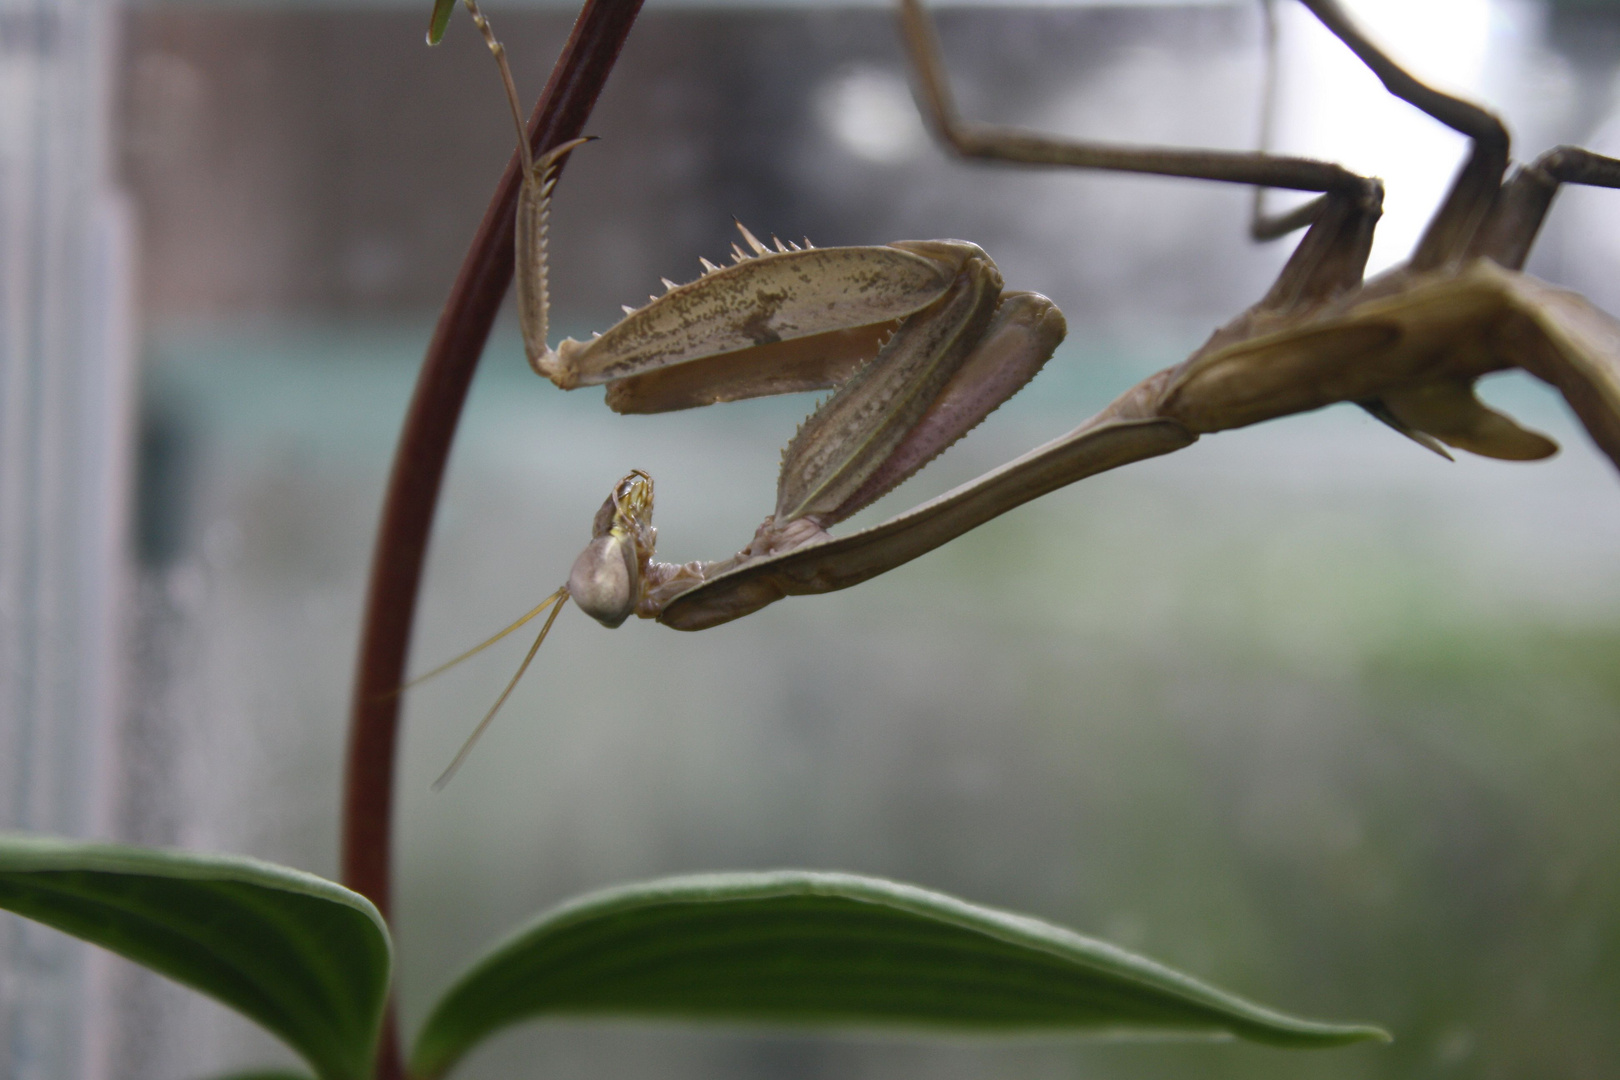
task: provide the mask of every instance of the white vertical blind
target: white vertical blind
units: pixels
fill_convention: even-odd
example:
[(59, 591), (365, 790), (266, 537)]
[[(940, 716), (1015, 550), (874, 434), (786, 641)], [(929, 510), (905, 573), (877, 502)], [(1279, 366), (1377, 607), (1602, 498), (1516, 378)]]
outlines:
[[(117, 699), (119, 610), (125, 580), (123, 559), (130, 454), (132, 378), (126, 216), (109, 180), (109, 87), (115, 25), (110, 0), (0, 0), (0, 827), (59, 834), (96, 832), (101, 742), (109, 732)], [(0, 920), (0, 1077), (25, 1078), (93, 1075), (98, 1069), (85, 1002), (90, 998), (82, 949), (55, 933), (6, 915)]]

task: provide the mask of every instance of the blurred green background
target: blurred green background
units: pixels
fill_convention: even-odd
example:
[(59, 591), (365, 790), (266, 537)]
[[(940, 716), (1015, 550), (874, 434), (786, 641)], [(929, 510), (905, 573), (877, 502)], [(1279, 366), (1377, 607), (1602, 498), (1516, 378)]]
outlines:
[[(1620, 1071), (1620, 485), (1551, 392), (1513, 375), (1485, 392), (1566, 447), (1550, 464), (1443, 463), (1347, 407), (1222, 436), (1051, 496), (855, 591), (786, 601), (741, 622), (691, 636), (641, 622), (611, 633), (569, 611), (494, 729), (443, 794), (426, 789), (517, 664), (524, 645), (510, 641), (410, 695), (404, 735), (398, 901), (402, 1005), (408, 1028), (477, 950), (535, 911), (586, 889), (676, 871), (806, 866), (885, 875), (1048, 918), (1302, 1014), (1384, 1023), (1395, 1044), (1310, 1054), (1233, 1046), (958, 1043), (574, 1023), (504, 1034), (471, 1061), (465, 1075), (770, 1080), (874, 1077), (1605, 1077)], [(510, 146), (488, 54), (459, 15), (441, 50), (420, 46), (425, 12), (155, 6), (132, 12), (123, 51), (124, 169), (140, 216), (144, 367), (134, 695), (121, 743), (114, 817), (129, 839), (238, 850), (334, 874), (343, 728), (364, 574), (393, 439), (438, 304)], [(689, 10), (653, 1), (560, 188), (554, 243), (561, 328), (578, 336), (730, 245), (733, 214), (757, 231), (829, 244), (961, 235), (987, 247), (1013, 287), (1046, 291), (1069, 313), (1071, 340), (1023, 395), (851, 528), (883, 518), (1063, 432), (1259, 296), (1287, 250), (1245, 243), (1246, 192), (1187, 182), (1024, 173), (947, 162), (915, 126), (888, 12), (878, 9)], [(562, 580), (610, 486), (632, 466), (656, 476), (662, 557), (717, 558), (741, 547), (772, 503), (778, 451), (812, 400), (753, 402), (691, 415), (614, 418), (590, 390), (564, 395), (527, 373), (513, 327), (503, 322), (473, 390), (435, 534), (412, 666), (438, 664), (528, 609)], [(1261, 61), (1251, 5), (952, 10), (941, 21), (969, 114), (1119, 139), (1245, 146), (1253, 141)], [(1391, 41), (1423, 72), (1426, 56), (1505, 112), (1528, 155), (1561, 140), (1605, 147), (1620, 29), (1605, 13), (1500, 2), (1442, 4), (1441, 36)], [(1391, 246), (1414, 231), (1458, 146), (1421, 122), (1408, 145), (1372, 89), (1330, 66), (1310, 26), (1287, 17), (1283, 145), (1349, 159), (1389, 179)], [(271, 1042), (205, 1001), (120, 966), (121, 1026), (109, 1037), (118, 1076), (187, 1076), (275, 1060)], [(1532, 269), (1616, 307), (1620, 196), (1563, 195)], [(494, 9), (526, 95), (537, 91), (571, 16)]]

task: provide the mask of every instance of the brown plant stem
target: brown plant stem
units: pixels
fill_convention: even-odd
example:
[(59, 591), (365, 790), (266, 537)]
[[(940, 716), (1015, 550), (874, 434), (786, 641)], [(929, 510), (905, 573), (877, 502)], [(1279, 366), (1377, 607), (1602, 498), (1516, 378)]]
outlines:
[[(520, 175), (515, 153), (498, 185), (459, 272), (424, 359), (400, 437), (385, 498), (368, 587), (347, 748), (341, 850), (343, 882), (365, 895), (389, 918), (392, 882), (391, 835), (400, 696), (418, 592), (439, 490), (459, 416), (478, 361), (513, 273), (513, 225)], [(587, 0), (529, 122), (529, 139), (536, 155), (580, 134), (641, 7), (641, 0)], [(403, 1075), (393, 1004), (389, 1005), (375, 1074), (378, 1080), (395, 1080)]]

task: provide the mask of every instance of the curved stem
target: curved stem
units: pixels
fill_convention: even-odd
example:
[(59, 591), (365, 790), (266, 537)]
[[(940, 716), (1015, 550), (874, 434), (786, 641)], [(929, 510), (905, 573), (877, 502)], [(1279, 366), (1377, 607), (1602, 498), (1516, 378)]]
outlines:
[[(351, 713), (344, 791), (341, 862), (344, 884), (367, 896), (388, 918), (392, 880), (391, 833), (400, 697), (392, 692), (402, 684), (418, 591), (439, 490), (458, 419), (476, 366), (514, 270), (513, 220), (521, 178), (515, 153), (491, 200), (443, 310), (423, 363), (400, 437), (385, 498), (368, 587)], [(531, 118), (527, 135), (536, 155), (580, 134), (641, 6), (641, 0), (587, 0)], [(391, 1004), (375, 1074), (378, 1080), (394, 1080), (404, 1074)]]

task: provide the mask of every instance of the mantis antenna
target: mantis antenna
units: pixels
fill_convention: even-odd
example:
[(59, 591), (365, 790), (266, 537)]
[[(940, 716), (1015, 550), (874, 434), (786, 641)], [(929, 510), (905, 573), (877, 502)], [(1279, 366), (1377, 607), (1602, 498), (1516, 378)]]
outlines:
[(452, 668), (498, 642), (542, 613), (553, 603), (557, 601), (559, 593), (565, 593), (567, 589), (560, 589), (515, 622), (479, 644), (448, 661), (406, 682), (387, 696), (393, 696), (410, 689)]
[(451, 762), (433, 783), (430, 788), (435, 791), (441, 790), (453, 776), (511, 694), (533, 660), (570, 595), (566, 584), (515, 623), (472, 649), (406, 684), (407, 688), (448, 669), (493, 644), (527, 623), (549, 607), (553, 609), (516, 672), (496, 701), (465, 741)]
[(517, 671), (501, 695), (462, 746), (450, 764), (432, 785), (432, 790), (440, 790), (458, 769), (472, 748), (509, 696), (535, 656), (570, 594), (566, 585), (554, 592), (538, 605), (513, 623), (479, 644), (448, 661), (411, 679), (382, 697), (393, 697), (449, 670), (498, 642), (530, 622), (549, 608), (553, 609), (536, 640)]

